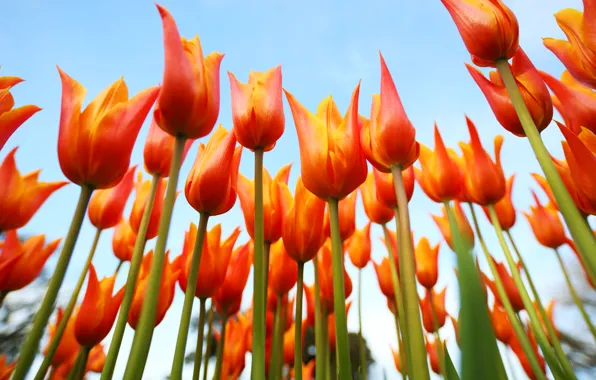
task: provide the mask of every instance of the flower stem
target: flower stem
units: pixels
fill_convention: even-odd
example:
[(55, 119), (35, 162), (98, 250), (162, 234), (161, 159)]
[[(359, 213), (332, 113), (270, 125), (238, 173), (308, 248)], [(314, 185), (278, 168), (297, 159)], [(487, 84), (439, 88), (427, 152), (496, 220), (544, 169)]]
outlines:
[(408, 373), (414, 378), (422, 380), (430, 378), (426, 357), (427, 357), (420, 315), (418, 296), (417, 292), (415, 263), (413, 247), (411, 235), (407, 195), (405, 191), (401, 168), (397, 166), (391, 168), (398, 206), (398, 218), (396, 218), (396, 222), (399, 246), (399, 265), (401, 286), (403, 290), (404, 308), (404, 314), (402, 319), (405, 323), (402, 327), (407, 333), (406, 343), (409, 347), (410, 359), (408, 362)]
[(329, 206), (330, 226), (330, 231), (332, 246), (332, 265), (335, 321), (336, 341), (336, 358), (338, 365), (340, 379), (348, 379), (352, 378), (349, 347), (347, 324), (345, 305), (344, 271), (343, 260), (343, 251), (339, 227), (338, 200), (331, 197), (328, 201)]
[(12, 379), (24, 379), (37, 353), (38, 346), (53, 310), (54, 306), (74, 249), (85, 215), (86, 210), (93, 190), (90, 186), (82, 185), (79, 198), (72, 221), (52, 277), (49, 282), (47, 290), (42, 302), (33, 322), (33, 325), (21, 349), (16, 366), (12, 375)]
[(149, 223), (160, 179), (159, 175), (153, 175), (150, 190), (134, 245), (127, 277), (125, 291), (114, 331), (100, 380), (108, 380), (112, 379), (127, 322), (129, 313), (134, 295), (137, 279), (140, 269), (144, 250), (146, 243), (146, 236)]
[(596, 238), (575, 204), (556, 169), (536, 127), (520, 92), (507, 60), (503, 59), (496, 62), (496, 66), (506, 87), (525, 133), (533, 149), (539, 163), (553, 192), (555, 198), (572, 236), (591, 277), (596, 279), (596, 256), (589, 254), (596, 250)]
[(264, 153), (263, 149), (255, 149), (255, 170), (254, 181), (255, 185), (254, 236), (254, 268), (253, 313), (252, 367), (252, 378), (259, 379), (265, 379), (265, 319), (266, 295), (265, 280), (266, 276), (264, 244), (264, 227), (263, 204), (263, 157)]
[(86, 346), (82, 346), (80, 348), (73, 367), (69, 373), (68, 380), (82, 380), (84, 377), (89, 354), (92, 347)]
[(397, 331), (397, 339), (399, 352), (398, 353), (401, 366), (401, 371), (400, 371), (403, 380), (406, 380), (407, 376), (407, 367), (405, 351), (405, 347), (402, 335), (403, 335), (401, 330), (400, 325), (399, 319), (397, 313), (393, 313), (396, 331)]
[(440, 328), (436, 311), (433, 294), (434, 293), (430, 292), (430, 302), (432, 318), (433, 323), (435, 331), (436, 338), (439, 343), (437, 348), (437, 352), (439, 360), (440, 371), (445, 380), (448, 376), (445, 363), (445, 356), (443, 348), (443, 343), (441, 339), (440, 332), (439, 333)]
[(223, 315), (221, 323), (222, 326), (221, 329), (220, 339), (217, 346), (217, 355), (215, 372), (213, 380), (220, 380), (222, 377), (222, 368), (224, 356), (224, 348), (225, 344), (226, 330), (228, 319), (228, 315)]
[(165, 253), (173, 210), (184, 149), (187, 138), (181, 135), (176, 136), (169, 178), (160, 221), (156, 245), (149, 274), (146, 295), (143, 304), (140, 319), (134, 337), (123, 380), (141, 379), (143, 374), (152, 339), (160, 286), (162, 278)]
[(298, 262), (298, 274), (296, 300), (295, 325), (294, 350), (294, 380), (302, 380), (302, 349), (303, 351), (302, 342), (302, 314), (303, 292), (303, 284), (304, 262)]
[[(205, 352), (204, 363), (204, 369), (203, 380), (207, 380), (207, 376), (210, 360), (212, 348), (212, 331), (214, 316), (214, 307), (212, 302), (209, 312), (208, 316), (207, 337), (207, 344)], [(200, 365), (195, 360), (193, 375), (193, 380), (198, 380), (200, 373)], [(200, 344), (197, 340), (197, 346)]]
[(315, 353), (316, 357), (315, 378), (324, 379), (326, 368), (325, 370), (326, 363), (325, 359), (326, 329), (327, 321), (324, 317), (322, 307), (320, 293), (320, 289), (318, 267), (318, 259), (316, 255), (313, 260), (314, 267), (315, 287)]
[(193, 379), (196, 372), (196, 379), (198, 379), (200, 371), (202, 361), (203, 349), (204, 333), (206, 312), (206, 299), (202, 297), (199, 301), (200, 303), (200, 307), (198, 323), (197, 338), (194, 362)]
[[(200, 215), (198, 229), (194, 245), (185, 292), (184, 303), (180, 321), (176, 345), (170, 376), (171, 380), (181, 380), (182, 376), (186, 346), (194, 298), (197, 285), (198, 274), (200, 269), (201, 258), (209, 216), (207, 213), (201, 212)], [(201, 328), (204, 327), (205, 308), (204, 301), (201, 299), (201, 311), (202, 321), (199, 322), (199, 335), (202, 339), (203, 334)]]
[(279, 345), (280, 341), (280, 337), (283, 334), (282, 329), (282, 295), (277, 294), (277, 302), (274, 317), (274, 327), (272, 339), (271, 356), (269, 367), (269, 379), (277, 380), (277, 373), (278, 363), (281, 357), (280, 352), (284, 350)]
[(85, 263), (75, 286), (63, 315), (46, 352), (42, 363), (34, 379), (37, 380), (43, 380), (48, 370), (52, 363), (53, 358), (57, 350), (69, 320), (74, 310), (80, 292), (97, 248), (98, 243), (101, 235), (102, 230), (97, 228), (93, 242)]
[(363, 338), (362, 327), (362, 269), (358, 269), (358, 310), (359, 332), (359, 345), (360, 363), (360, 367), (359, 372), (361, 380), (367, 380), (367, 362), (365, 348), (365, 343)]
[(118, 263), (113, 275), (116, 276), (117, 276), (124, 262), (123, 260), (120, 260)]

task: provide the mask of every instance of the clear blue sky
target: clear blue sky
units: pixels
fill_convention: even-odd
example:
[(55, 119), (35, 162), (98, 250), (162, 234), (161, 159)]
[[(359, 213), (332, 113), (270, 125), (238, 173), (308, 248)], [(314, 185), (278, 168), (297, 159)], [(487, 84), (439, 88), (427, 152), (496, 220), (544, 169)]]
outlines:
[[(418, 141), (431, 146), (433, 121), (437, 121), (447, 145), (455, 146), (459, 140), (468, 141), (464, 112), (476, 123), (486, 148), (492, 149), (492, 139), (497, 134), (505, 134), (503, 160), (506, 174), (518, 173), (514, 190), (514, 202), (518, 210), (526, 210), (531, 200), (528, 187), (537, 188), (528, 173), (539, 171), (526, 141), (508, 134), (496, 121), (484, 98), (464, 67), (469, 56), (449, 15), (438, 0), (363, 1), (205, 0), (186, 1), (163, 0), (162, 4), (171, 11), (183, 36), (192, 37), (199, 33), (205, 53), (216, 50), (225, 53), (221, 73), (221, 108), (219, 120), (226, 128), (232, 127), (227, 69), (246, 81), (249, 69), (260, 71), (282, 64), (284, 87), (312, 110), (327, 95), (332, 94), (343, 113), (355, 84), (362, 78), (360, 113), (369, 115), (370, 95), (379, 91), (379, 50), (383, 53), (409, 116), (416, 127)], [(2, 74), (19, 76), (27, 80), (13, 90), (17, 105), (32, 103), (44, 108), (15, 133), (1, 153), (3, 158), (13, 146), (18, 146), (17, 163), (23, 173), (42, 167), (42, 180), (63, 180), (56, 151), (61, 89), (56, 64), (88, 89), (87, 102), (109, 84), (123, 75), (131, 94), (158, 83), (162, 77), (163, 57), (161, 21), (153, 2), (136, 0), (91, 2), (75, 1), (22, 0), (4, 3), (0, 43)], [(563, 67), (542, 44), (541, 37), (562, 36), (552, 14), (567, 5), (581, 10), (581, 0), (507, 0), (520, 22), (522, 46), (537, 67), (558, 76)], [(364, 332), (379, 366), (374, 370), (378, 377), (385, 368), (390, 379), (397, 377), (388, 345), (394, 345), (393, 324), (384, 299), (380, 294), (373, 268), (364, 269)], [(526, 221), (520, 213), (514, 234), (545, 296), (566, 299), (565, 292), (557, 291), (563, 284), (554, 256), (535, 242)], [(54, 194), (23, 231), (30, 234), (45, 233), (52, 239), (64, 236), (73, 211), (78, 189), (74, 184)], [(146, 373), (148, 379), (160, 379), (169, 371), (183, 296), (177, 288), (176, 299), (166, 318), (156, 331)], [(290, 181), (292, 188), (299, 171), (299, 150), (291, 114), (286, 106), (286, 131), (275, 149), (266, 155), (265, 164), (271, 173), (287, 162), (294, 162)], [(433, 243), (442, 239), (428, 213), (439, 213), (439, 207), (428, 200), (418, 187), (411, 203), (412, 226), (418, 238), (425, 234)], [(176, 256), (181, 250), (184, 232), (197, 215), (181, 194), (176, 205), (168, 246)], [(453, 273), (454, 256), (444, 243), (440, 255), (441, 265), (440, 286), (448, 283), (448, 310), (457, 315), (457, 289)], [(86, 220), (63, 288), (72, 288), (91, 243), (94, 228)], [(99, 274), (110, 274), (118, 264), (111, 252), (111, 234), (110, 230), (103, 235), (95, 262)], [(238, 204), (225, 216), (213, 218), (213, 223), (222, 222), (227, 233), (244, 222)], [(559, 131), (552, 125), (543, 135), (554, 156), (562, 157)], [(147, 129), (147, 124), (141, 132), (131, 162), (142, 164), (142, 148)], [(481, 214), (482, 227), (496, 257), (501, 257), (495, 238)], [(252, 178), (252, 156), (245, 150), (240, 171)], [(374, 260), (386, 254), (378, 242), (380, 230), (373, 229)], [(182, 170), (183, 182), (196, 153), (195, 143)], [(457, 349), (449, 323), (444, 329), (455, 358)], [(557, 313), (557, 320), (563, 323), (575, 320), (574, 313)], [(349, 328), (355, 331), (357, 318), (354, 306), (349, 317)], [(358, 225), (363, 226), (366, 220), (359, 202)], [(570, 265), (577, 269), (576, 261), (566, 252)], [(310, 267), (306, 272), (307, 284), (313, 280)], [(122, 359), (117, 367), (116, 378), (124, 368)], [(583, 275), (577, 271), (578, 283), (583, 284)], [(246, 242), (247, 236), (244, 232), (238, 242)], [(356, 286), (355, 270), (349, 270)], [(55, 257), (48, 263), (48, 269), (55, 263)], [(130, 344), (130, 330), (124, 344)]]

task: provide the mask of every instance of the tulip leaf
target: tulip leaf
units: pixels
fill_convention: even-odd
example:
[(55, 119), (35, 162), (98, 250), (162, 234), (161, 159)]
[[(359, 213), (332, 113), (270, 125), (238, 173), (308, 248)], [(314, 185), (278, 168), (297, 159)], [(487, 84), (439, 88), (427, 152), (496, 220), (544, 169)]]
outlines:
[(444, 350), (445, 363), (446, 371), (446, 379), (449, 380), (460, 380), (460, 378), (455, 367), (453, 362), (450, 356), (448, 351), (447, 346), (444, 342), (443, 344)]

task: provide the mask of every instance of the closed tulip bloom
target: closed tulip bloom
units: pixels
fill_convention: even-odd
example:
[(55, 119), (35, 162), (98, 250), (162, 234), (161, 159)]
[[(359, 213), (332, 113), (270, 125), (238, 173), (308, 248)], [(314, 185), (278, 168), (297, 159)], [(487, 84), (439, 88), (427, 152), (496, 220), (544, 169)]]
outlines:
[[(394, 184), (393, 183), (393, 178), (391, 174), (381, 172), (373, 168), (373, 174), (376, 187), (376, 194), (377, 200), (387, 207), (394, 209), (397, 205), (397, 201)], [(415, 168), (411, 166), (401, 172), (408, 201), (412, 198), (415, 187)]]
[(108, 334), (112, 327), (121, 304), (124, 293), (124, 286), (117, 293), (113, 295), (116, 276), (106, 277), (99, 282), (94, 266), (90, 265), (88, 283), (86, 293), (78, 311), (75, 326), (75, 336), (78, 342), (83, 346), (91, 347), (100, 343)]
[(1, 354), (0, 357), (0, 379), (3, 380), (9, 380), (16, 364), (16, 360), (12, 362), (8, 361), (5, 354)]
[[(142, 181), (142, 174), (139, 173), (135, 187), (136, 196), (134, 201), (129, 219), (130, 225), (135, 233), (138, 234), (142, 218), (149, 199), (149, 195), (151, 187), (151, 180)], [(164, 201), (164, 197), (167, 185), (167, 179), (159, 179), (158, 185), (146, 233), (146, 240), (149, 240), (157, 236)]]
[(527, 219), (531, 227), (538, 242), (542, 245), (546, 247), (555, 249), (567, 243), (567, 238), (563, 224), (557, 210), (550, 207), (544, 207), (534, 192), (532, 191), (533, 198), (536, 204), (535, 206), (530, 206), (530, 212), (524, 212), (524, 215)]
[(116, 226), (119, 222), (134, 184), (134, 175), (136, 170), (136, 166), (132, 166), (127, 172), (119, 183), (115, 186), (111, 188), (96, 191), (91, 198), (88, 209), (88, 215), (92, 225), (99, 229), (107, 229)]
[[(520, 48), (514, 56), (510, 67), (525, 104), (539, 132), (545, 129), (551, 122), (553, 115), (553, 106), (551, 96), (540, 74), (522, 49)], [(467, 64), (468, 70), (487, 100), (496, 118), (503, 127), (516, 136), (525, 137), (525, 133), (500, 75), (495, 71), (490, 72), (488, 80), (479, 70)]]
[(286, 90), (286, 95), (292, 112), (297, 131), (300, 149), (302, 179), (306, 188), (314, 194), (325, 200), (332, 198), (341, 199), (351, 193), (361, 184), (365, 181), (368, 169), (366, 160), (360, 144), (360, 130), (358, 110), (358, 100), (360, 84), (353, 92), (349, 107), (343, 119), (331, 96), (322, 101), (318, 107), (316, 115), (309, 111), (290, 94)]
[(499, 0), (441, 0), (451, 16), (455, 24), (474, 63), (479, 66), (493, 66), (496, 61), (502, 59), (509, 59), (517, 52), (519, 45), (519, 25), (513, 12)]
[(280, 182), (279, 185), (282, 201), (283, 214), (284, 216), (282, 226), (282, 240), (287, 252), (295, 261), (304, 263), (312, 260), (322, 245), (325, 238), (323, 229), (325, 222), (325, 202), (307, 190), (304, 185), (300, 176), (296, 183), (295, 196), (293, 199), (289, 189), (285, 183)]
[[(357, 192), (355, 191), (338, 202), (338, 213), (340, 236), (341, 240), (344, 242), (352, 236), (356, 228), (355, 217), (356, 219), (356, 206)], [(330, 216), (326, 213), (324, 226), (325, 236), (330, 236)]]
[[(237, 379), (245, 367), (245, 356), (248, 350), (245, 338), (247, 334), (250, 334), (251, 325), (245, 316), (241, 315), (238, 315), (237, 319), (229, 319), (227, 323), (225, 334), (225, 341), (223, 357), (221, 377), (225, 379)], [(217, 338), (222, 339), (220, 335)]]
[[(374, 168), (373, 172), (369, 172), (365, 181), (359, 188), (361, 193), (365, 213), (371, 222), (379, 224), (385, 224), (394, 218), (394, 210), (381, 202), (377, 195), (378, 190), (375, 181)], [(413, 175), (413, 169), (408, 168), (405, 172), (410, 171)], [(412, 191), (414, 182), (412, 174)], [(395, 198), (395, 191), (393, 191), (393, 198)], [(393, 202), (391, 207), (394, 207)]]
[(438, 328), (443, 327), (446, 321), (447, 315), (448, 315), (445, 308), (446, 288), (444, 288), (440, 293), (436, 293), (434, 289), (428, 290), (425, 291), (425, 297), (419, 300), (424, 328), (427, 332), (432, 333), (436, 332), (437, 330), (434, 323), (433, 317), (432, 306), (435, 310)]
[(293, 368), (294, 362), (295, 335), (295, 323), (302, 323), (302, 321), (298, 321), (292, 323), (289, 328), (285, 333), (284, 331), (283, 340), (283, 359), (284, 363)]
[(416, 275), (419, 283), (427, 289), (432, 289), (438, 280), (438, 259), (440, 244), (437, 244), (432, 248), (429, 241), (426, 237), (422, 237), (415, 248), (416, 268)]
[[(14, 99), (11, 93), (10, 94), (11, 87), (23, 81), (21, 78), (15, 77), (0, 77), (0, 151), (4, 146), (5, 144), (14, 132), (33, 115), (42, 109), (34, 105), (27, 105), (16, 108), (14, 108)], [(2, 378), (0, 374), (0, 379)]]
[(40, 170), (35, 171), (22, 176), (16, 166), (15, 155), (18, 148), (14, 148), (6, 157), (0, 166), (0, 203), (0, 231), (6, 231), (20, 228), (27, 224), (32, 217), (52, 193), (64, 186), (68, 182), (38, 182)]
[(308, 326), (314, 326), (315, 320), (315, 289), (314, 284), (308, 287), (305, 283), (303, 286), (306, 313), (306, 317), (305, 321)]
[[(267, 310), (274, 312), (275, 312), (277, 305), (278, 298), (278, 294), (276, 293), (272, 287), (268, 286), (267, 291), (267, 299), (266, 306)], [(282, 297), (282, 304), (288, 303), (287, 302), (288, 294), (283, 294)]]
[[(263, 172), (263, 211), (264, 241), (271, 243), (275, 242), (281, 238), (283, 218), (283, 209), (280, 183), (287, 184), (291, 165), (286, 165), (281, 168), (273, 179), (265, 168)], [(241, 174), (238, 175), (237, 189), (239, 198), (245, 221), (247, 231), (252, 238), (254, 238), (254, 198), (255, 200), (254, 192), (255, 190), (254, 181), (248, 179)]]
[(462, 191), (464, 184), (463, 173), (458, 164), (457, 154), (451, 149), (446, 148), (436, 124), (434, 129), (435, 151), (430, 150), (427, 146), (421, 145), (419, 161), (422, 169), (414, 168), (416, 179), (425, 194), (435, 202), (442, 202), (456, 199)]
[(373, 261), (373, 265), (375, 270), (379, 287), (384, 296), (389, 299), (393, 298), (395, 294), (391, 275), (389, 258), (383, 257), (380, 263)]
[[(167, 133), (158, 126), (154, 117), (149, 128), (144, 147), (143, 152), (145, 170), (152, 175), (157, 175), (164, 178), (169, 176), (175, 141), (175, 137)], [(194, 140), (187, 140), (184, 147), (182, 161), (183, 162)]]
[(104, 90), (82, 111), (86, 90), (83, 86), (58, 68), (62, 83), (62, 101), (58, 142), (58, 156), (63, 173), (71, 181), (79, 185), (89, 185), (96, 189), (110, 188), (118, 184), (130, 166), (131, 153), (139, 131), (159, 92), (159, 87), (151, 87), (128, 99), (128, 89), (122, 77)]
[(282, 295), (288, 293), (296, 284), (298, 275), (297, 270), (298, 270), (297, 263), (289, 256), (284, 247), (283, 241), (279, 240), (277, 242), (272, 244), (270, 250), (268, 285), (278, 295)]
[[(328, 315), (328, 320), (327, 324), (328, 328), (328, 335), (329, 347), (331, 350), (335, 350), (336, 346), (336, 338), (335, 319), (335, 315), (336, 314), (332, 313)], [(346, 303), (346, 318), (348, 314), (351, 307), (351, 302)]]
[(426, 348), (428, 355), (430, 367), (436, 375), (441, 375), (438, 350), (442, 350), (442, 343), (437, 339), (433, 337), (430, 341), (427, 335), (426, 342)]
[[(524, 304), (518, 289), (512, 277), (506, 267), (502, 262), (497, 262), (492, 256), (491, 259), (494, 263), (496, 265), (497, 271), (502, 282), (506, 293), (511, 304), (515, 311), (518, 312), (525, 309)], [(495, 282), (485, 278), (487, 284), (494, 296), (496, 301), (501, 305), (503, 304), (497, 291)]]
[(121, 261), (131, 261), (137, 234), (132, 229), (129, 222), (125, 219), (121, 219), (120, 223), (116, 227), (113, 234), (112, 241), (112, 248), (115, 256)]
[(403, 169), (408, 168), (417, 160), (419, 153), (419, 145), (415, 139), (416, 132), (405, 111), (393, 80), (382, 55), (380, 53), (381, 69), (381, 77), (380, 94), (373, 95), (370, 121), (363, 124), (360, 134), (362, 149), (369, 162), (378, 170), (390, 174), (392, 166), (397, 166)]
[(225, 315), (232, 315), (238, 312), (242, 299), (243, 292), (246, 286), (250, 272), (252, 262), (253, 246), (252, 240), (249, 242), (234, 249), (231, 255), (223, 283), (217, 292), (213, 297), (214, 304), (219, 312)]
[[(232, 232), (229, 237), (222, 241), (222, 231), (221, 224), (216, 224), (206, 235), (202, 250), (201, 258), (195, 293), (195, 296), (199, 298), (208, 298), (214, 296), (220, 288), (224, 281), (234, 246), (240, 232), (240, 228), (235, 228)], [(197, 232), (197, 228), (195, 224), (191, 222), (190, 227), (185, 236), (182, 254), (179, 258), (181, 267), (180, 275), (178, 281), (181, 289), (185, 292), (189, 274), (193, 251), (194, 251)]]
[(353, 265), (360, 269), (364, 269), (370, 260), (371, 254), (371, 244), (370, 233), (371, 223), (370, 221), (361, 229), (356, 229), (351, 238), (346, 242), (349, 258)]
[[(512, 189), (515, 175), (511, 175), (506, 181), (506, 192), (505, 196), (494, 205), (495, 210), (500, 224), (502, 229), (506, 231), (510, 230), (514, 225), (516, 221), (516, 212), (512, 202)], [(490, 220), (490, 218), (487, 207), (482, 207), (488, 219)]]
[(513, 334), (513, 329), (506, 312), (504, 308), (499, 304), (495, 303), (492, 310), (490, 310), (490, 317), (495, 334), (496, 338), (507, 345)]
[(106, 355), (102, 344), (98, 344), (91, 349), (88, 359), (86, 367), (86, 371), (88, 372), (101, 373), (103, 369), (106, 359)]
[(200, 41), (197, 35), (191, 41), (181, 37), (173, 17), (164, 7), (157, 5), (162, 20), (164, 40), (164, 52), (165, 62), (162, 88), (154, 114), (156, 122), (164, 131), (173, 136), (181, 135), (191, 139), (196, 139), (208, 135), (214, 127), (219, 114), (220, 100), (220, 66), (223, 54), (214, 52), (204, 57)]
[[(158, 326), (164, 318), (167, 311), (173, 302), (175, 291), (175, 285), (180, 273), (180, 267), (169, 260), (169, 250), (166, 254), (159, 291), (154, 326)], [(149, 251), (143, 258), (128, 318), (129, 325), (135, 330), (140, 318), (142, 309), (146, 294), (149, 277), (149, 273), (152, 261), (153, 251)]]
[[(512, 336), (509, 343), (509, 346), (516, 355), (521, 365), (529, 379), (535, 380), (536, 378), (534, 371), (525, 353), (517, 336)], [(544, 375), (546, 369), (545, 366), (545, 361), (538, 349), (538, 345), (532, 332), (530, 329), (526, 328), (527, 333), (530, 339), (530, 343), (532, 348), (538, 360), (540, 367)]]
[(0, 268), (4, 265), (8, 264), (10, 269), (0, 277), (0, 292), (7, 292), (21, 289), (33, 282), (40, 274), (46, 262), (59, 245), (61, 239), (55, 240), (45, 245), (45, 235), (39, 235), (30, 237), (23, 243), (21, 243), (16, 230), (10, 230), (5, 232), (4, 241), (0, 242)]
[(236, 182), (241, 155), (241, 148), (235, 151), (236, 139), (233, 131), (228, 132), (220, 125), (211, 136), (206, 147), (201, 144), (195, 161), (186, 181), (185, 194), (189, 203), (195, 210), (212, 215), (223, 214), (232, 208), (236, 200)]
[[(52, 366), (57, 367), (61, 364), (66, 362), (78, 353), (80, 347), (75, 336), (75, 325), (77, 310), (75, 310), (68, 321), (65, 329), (59, 343), (51, 362)], [(46, 354), (50, 344), (56, 334), (56, 330), (62, 319), (64, 314), (64, 309), (61, 307), (57, 307), (56, 320), (54, 323), (49, 323), (48, 330), (49, 337), (47, 345), (44, 351), (44, 355)]]
[[(461, 202), (455, 201), (453, 207), (456, 221), (461, 235), (467, 244), (474, 247), (475, 236), (471, 226), (461, 206)], [(442, 208), (442, 216), (431, 215), (437, 225), (440, 231), (451, 250), (455, 251), (455, 247), (451, 229), (449, 223), (444, 205)]]
[[(396, 230), (387, 229), (389, 238), (388, 241), (383, 237), (380, 238), (386, 248), (389, 246), (391, 249), (391, 253), (387, 248), (388, 254), (393, 253), (395, 259), (396, 267), (399, 276), (399, 249)], [(413, 231), (412, 234), (412, 242), (413, 240)]]
[(232, 107), (232, 116), (238, 142), (243, 146), (253, 151), (257, 149), (271, 150), (282, 135), (285, 127), (285, 119), (283, 110), (282, 89), (282, 76), (281, 65), (262, 72), (250, 71), (247, 84), (239, 82), (233, 74), (228, 72), (230, 83)]
[[(332, 259), (331, 242), (329, 238), (321, 248), (318, 254), (318, 267), (319, 281), (321, 296), (321, 302), (325, 302), (326, 307), (328, 312), (333, 312), (334, 302), (333, 278), (332, 267)], [(344, 266), (344, 294), (347, 300), (352, 291), (352, 282)]]

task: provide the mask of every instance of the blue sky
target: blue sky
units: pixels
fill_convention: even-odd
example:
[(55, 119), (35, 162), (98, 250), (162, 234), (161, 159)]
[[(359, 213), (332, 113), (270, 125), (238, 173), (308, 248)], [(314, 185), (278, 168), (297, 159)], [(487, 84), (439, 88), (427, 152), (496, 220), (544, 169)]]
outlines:
[[(528, 188), (537, 188), (528, 173), (540, 171), (527, 142), (507, 133), (496, 121), (484, 98), (464, 66), (469, 56), (449, 15), (438, 0), (305, 1), (239, 0), (163, 0), (162, 4), (171, 11), (183, 36), (192, 37), (199, 33), (205, 53), (216, 50), (226, 54), (222, 62), (220, 122), (227, 128), (231, 127), (228, 69), (244, 82), (250, 69), (260, 71), (282, 64), (284, 87), (313, 111), (324, 97), (332, 94), (342, 112), (346, 109), (351, 92), (361, 78), (360, 113), (369, 115), (370, 95), (379, 91), (379, 50), (383, 53), (409, 116), (417, 129), (417, 140), (431, 146), (433, 121), (437, 121), (447, 145), (468, 140), (464, 112), (477, 124), (484, 146), (492, 150), (492, 139), (497, 134), (504, 134), (503, 163), (507, 174), (518, 173), (514, 190), (514, 202), (518, 210), (527, 210), (531, 197)], [(90, 2), (74, 1), (22, 0), (4, 4), (0, 43), (2, 75), (17, 75), (27, 80), (13, 89), (17, 105), (32, 103), (44, 108), (15, 133), (0, 155), (4, 157), (12, 147), (18, 145), (17, 164), (23, 173), (42, 167), (42, 180), (63, 180), (56, 151), (61, 89), (56, 64), (88, 89), (87, 101), (122, 75), (132, 94), (160, 82), (163, 68), (163, 50), (161, 22), (153, 2), (139, 0)], [(541, 37), (563, 36), (551, 14), (565, 7), (581, 8), (581, 0), (507, 0), (519, 19), (522, 46), (538, 68), (558, 76), (563, 69), (556, 59), (542, 44)], [(380, 294), (372, 265), (364, 269), (364, 332), (379, 366), (375, 370), (378, 377), (385, 368), (390, 379), (397, 377), (388, 345), (394, 345), (393, 323), (384, 299)], [(544, 296), (567, 301), (563, 280), (553, 255), (535, 242), (525, 218), (520, 214), (513, 233)], [(70, 185), (54, 194), (23, 231), (30, 234), (45, 233), (51, 239), (64, 236), (73, 211), (78, 188)], [(156, 331), (146, 371), (146, 379), (159, 379), (169, 372), (183, 295), (178, 289), (176, 299), (166, 318)], [(299, 172), (299, 150), (292, 117), (286, 104), (286, 131), (275, 149), (264, 157), (266, 166), (272, 173), (288, 162), (294, 162), (290, 181), (292, 189)], [(417, 186), (411, 205), (412, 226), (417, 239), (425, 234), (433, 242), (441, 241), (441, 236), (428, 214), (439, 212), (439, 206), (429, 201)], [(181, 251), (184, 231), (199, 218), (181, 195), (176, 204), (168, 245), (174, 256)], [(63, 297), (67, 297), (82, 266), (95, 230), (86, 220), (65, 283)], [(452, 268), (456, 259), (444, 243), (440, 254), (441, 268), (439, 287), (448, 284), (448, 310), (457, 315), (457, 288)], [(103, 234), (95, 261), (99, 274), (111, 274), (117, 263), (111, 251), (111, 230)], [(226, 233), (244, 223), (238, 203), (227, 215), (213, 218), (211, 225), (221, 222)], [(542, 135), (554, 156), (562, 157), (559, 131), (551, 125)], [(484, 217), (480, 215), (488, 244), (498, 258), (502, 257), (497, 242)], [(577, 319), (576, 314), (560, 310), (555, 315), (563, 330)], [(142, 164), (142, 149), (148, 123), (141, 132), (131, 162)], [(380, 259), (385, 253), (379, 242), (381, 230), (373, 228), (374, 260)], [(245, 151), (241, 166), (242, 173), (251, 178), (253, 163), (250, 152)], [(579, 287), (585, 284), (574, 258), (566, 251), (565, 256), (574, 271)], [(195, 143), (182, 169), (181, 183), (185, 179), (197, 149)], [(452, 329), (449, 322), (444, 329), (454, 357), (458, 357)], [(357, 324), (356, 308), (352, 308), (349, 318), (349, 328), (355, 331)], [(367, 221), (359, 202), (357, 223), (361, 228)], [(132, 334), (128, 330), (122, 352), (127, 353)], [(306, 283), (312, 283), (312, 268), (306, 270)], [(124, 370), (122, 359), (116, 369), (116, 378)], [(356, 286), (356, 272), (350, 268), (350, 272)], [(245, 242), (248, 236), (244, 232), (238, 242)], [(48, 269), (55, 263), (55, 257), (49, 261)], [(243, 305), (251, 303), (247, 296)]]

